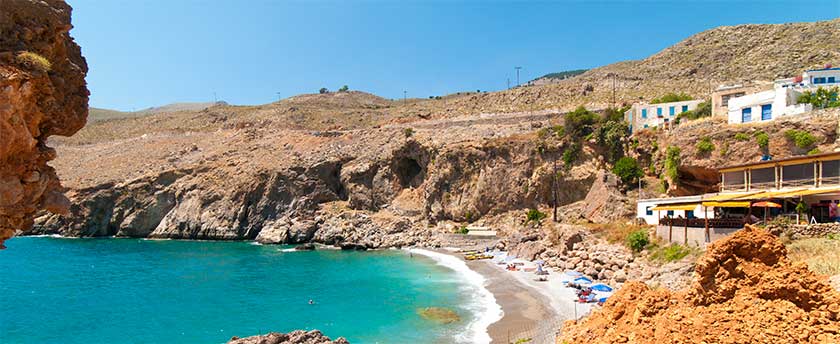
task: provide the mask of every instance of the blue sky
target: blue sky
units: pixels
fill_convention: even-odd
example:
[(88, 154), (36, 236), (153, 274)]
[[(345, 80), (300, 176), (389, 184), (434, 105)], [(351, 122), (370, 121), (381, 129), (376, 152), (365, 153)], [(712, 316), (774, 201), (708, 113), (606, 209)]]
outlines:
[(325, 86), (333, 91), (343, 85), (391, 98), (401, 98), (405, 89), (410, 97), (425, 97), (467, 90), (504, 90), (508, 77), (515, 84), (514, 66), (522, 66), (521, 82), (552, 72), (599, 66), (619, 61), (646, 57), (697, 32), (723, 25), (825, 20), (840, 17), (840, 0), (816, 2), (785, 1), (773, 2), (627, 2), (417, 1), (174, 1), (67, 0), (74, 8), (72, 34), (80, 45), (91, 69), (87, 78), (91, 92), (91, 106), (127, 110), (185, 101), (212, 101), (214, 96), (234, 104), (261, 104), (301, 93), (312, 93)]

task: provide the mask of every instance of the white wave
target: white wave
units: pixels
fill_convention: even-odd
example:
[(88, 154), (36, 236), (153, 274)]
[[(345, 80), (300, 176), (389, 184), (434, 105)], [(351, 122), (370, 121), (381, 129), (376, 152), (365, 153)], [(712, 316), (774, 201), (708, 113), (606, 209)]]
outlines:
[(73, 239), (78, 239), (78, 237), (66, 237), (59, 234), (42, 234), (40, 235), (34, 235), (20, 236), (23, 237), (41, 237), (54, 238)]
[(460, 336), (461, 341), (473, 343), (491, 343), (491, 338), (488, 331), (490, 325), (502, 319), (503, 313), (501, 306), (497, 303), (494, 296), (486, 287), (487, 281), (482, 275), (470, 269), (464, 261), (454, 256), (442, 253), (420, 249), (409, 249), (408, 251), (412, 253), (422, 255), (431, 258), (439, 265), (450, 269), (454, 271), (466, 281), (468, 286), (473, 291), (469, 294), (474, 295), (473, 302), (468, 305), (468, 309), (474, 313), (477, 318), (468, 325), (466, 333)]
[(263, 246), (263, 244), (259, 242), (253, 241), (248, 243), (251, 245), (259, 246)]
[(289, 248), (281, 249), (278, 251), (283, 252), (296, 252), (297, 250), (293, 247), (294, 248)]

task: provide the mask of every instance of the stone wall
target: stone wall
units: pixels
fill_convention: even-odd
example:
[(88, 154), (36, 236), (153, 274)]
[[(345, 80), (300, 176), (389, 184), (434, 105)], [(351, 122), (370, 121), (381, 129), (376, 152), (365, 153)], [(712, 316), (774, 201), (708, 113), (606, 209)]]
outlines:
[(798, 225), (794, 224), (784, 225), (771, 225), (767, 227), (767, 230), (772, 233), (778, 235), (784, 234), (793, 239), (797, 239), (817, 237), (823, 237), (830, 234), (840, 234), (840, 223), (817, 223), (819, 224)]

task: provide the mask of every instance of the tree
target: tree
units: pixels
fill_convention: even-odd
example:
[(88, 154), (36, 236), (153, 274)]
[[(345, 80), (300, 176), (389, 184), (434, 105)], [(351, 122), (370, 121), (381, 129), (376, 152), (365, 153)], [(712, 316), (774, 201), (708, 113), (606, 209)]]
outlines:
[(596, 128), (595, 135), (598, 145), (606, 148), (606, 160), (613, 163), (624, 155), (624, 147), (623, 143), (629, 134), (628, 125), (622, 120), (617, 121), (609, 121)]
[(826, 88), (820, 87), (815, 91), (806, 91), (797, 98), (798, 103), (805, 103), (813, 105), (813, 107), (819, 109), (833, 107), (840, 107), (840, 99), (838, 99), (838, 93), (840, 93), (840, 87), (835, 86), (831, 88)]
[(329, 90), (326, 88), (322, 87), (319, 91), (320, 94), (324, 94), (329, 93)]
[(644, 174), (636, 159), (629, 157), (623, 157), (618, 160), (613, 168), (613, 173), (617, 175), (622, 181), (626, 185), (634, 185), (638, 180), (640, 178), (644, 176)]
[(592, 132), (592, 127), (598, 119), (598, 115), (588, 110), (584, 106), (579, 106), (578, 108), (564, 117), (564, 126), (566, 129), (566, 133), (572, 137), (575, 141), (581, 139)]
[(338, 92), (347, 92), (349, 89), (348, 85), (344, 85), (340, 88), (339, 88)]

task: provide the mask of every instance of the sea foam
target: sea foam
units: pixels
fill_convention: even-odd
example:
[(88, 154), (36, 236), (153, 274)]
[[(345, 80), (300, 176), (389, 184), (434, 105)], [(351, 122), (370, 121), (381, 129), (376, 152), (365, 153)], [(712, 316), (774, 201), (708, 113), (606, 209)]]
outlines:
[(480, 274), (470, 269), (465, 262), (454, 256), (442, 253), (421, 249), (409, 249), (409, 252), (425, 256), (432, 259), (439, 265), (455, 271), (460, 276), (467, 282), (467, 288), (471, 289), (471, 293), (474, 297), (467, 308), (474, 313), (476, 317), (474, 321), (470, 323), (462, 337), (458, 338), (460, 341), (472, 343), (491, 343), (491, 338), (488, 332), (488, 327), (502, 318), (503, 314), (502, 307), (497, 303), (493, 294), (485, 287), (487, 282), (485, 278)]

